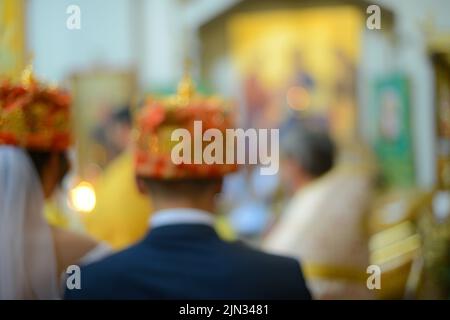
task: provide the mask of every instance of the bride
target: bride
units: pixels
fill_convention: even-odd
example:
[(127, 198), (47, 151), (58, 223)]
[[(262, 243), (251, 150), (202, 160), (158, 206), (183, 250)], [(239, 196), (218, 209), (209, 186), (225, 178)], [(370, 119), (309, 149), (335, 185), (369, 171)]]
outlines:
[(43, 215), (44, 201), (51, 196), (69, 169), (69, 164), (66, 154), (71, 138), (69, 125), (70, 113), (70, 97), (65, 93), (54, 88), (46, 88), (33, 79), (30, 73), (20, 85), (15, 85), (5, 82), (0, 85), (0, 299), (59, 299), (62, 292), (61, 280), (68, 266), (92, 261), (105, 255), (110, 249), (85, 236), (49, 226)]

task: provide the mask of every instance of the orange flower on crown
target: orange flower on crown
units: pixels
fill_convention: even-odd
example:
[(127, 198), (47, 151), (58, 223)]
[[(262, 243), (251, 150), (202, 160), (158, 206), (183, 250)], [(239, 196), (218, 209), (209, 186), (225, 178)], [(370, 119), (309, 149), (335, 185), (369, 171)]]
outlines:
[(54, 87), (46, 86), (36, 80), (33, 76), (30, 69), (26, 69), (23, 74), (21, 83), (16, 84), (9, 80), (3, 81), (0, 85), (0, 145), (14, 145), (30, 149), (46, 151), (67, 149), (71, 145), (70, 112), (71, 96), (66, 92)]

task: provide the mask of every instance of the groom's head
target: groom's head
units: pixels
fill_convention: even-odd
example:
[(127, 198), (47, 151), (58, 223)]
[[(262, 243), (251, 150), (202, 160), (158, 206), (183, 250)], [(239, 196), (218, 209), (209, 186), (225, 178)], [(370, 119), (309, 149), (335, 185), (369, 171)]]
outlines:
[(194, 84), (189, 77), (185, 75), (178, 87), (178, 91), (176, 95), (160, 99), (148, 98), (136, 119), (135, 142), (135, 170), (139, 189), (149, 194), (155, 209), (181, 208), (185, 207), (202, 209), (208, 211), (213, 211), (216, 195), (221, 191), (223, 176), (236, 170), (238, 166), (234, 163), (224, 163), (224, 161), (198, 161), (197, 156), (203, 154), (212, 138), (204, 138), (207, 131), (214, 134), (214, 155), (221, 154), (225, 159), (229, 149), (234, 152), (223, 140), (219, 140), (218, 136), (225, 136), (226, 130), (235, 128), (234, 115), (230, 106), (216, 96), (209, 97), (201, 95), (195, 92)]
[(222, 178), (187, 179), (170, 180), (156, 179), (137, 176), (137, 181), (140, 191), (149, 195), (152, 199), (152, 203), (156, 210), (175, 208), (195, 208), (211, 212), (213, 212), (215, 208), (216, 195), (222, 191)]

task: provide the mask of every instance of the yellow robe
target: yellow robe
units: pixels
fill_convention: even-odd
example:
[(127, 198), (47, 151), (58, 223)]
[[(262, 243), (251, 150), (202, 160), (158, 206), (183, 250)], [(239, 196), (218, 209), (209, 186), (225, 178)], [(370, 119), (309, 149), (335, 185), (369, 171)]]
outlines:
[(96, 199), (96, 205), (94, 210), (84, 216), (83, 221), (87, 231), (95, 238), (108, 243), (115, 249), (120, 249), (135, 243), (143, 237), (148, 229), (148, 222), (151, 211), (151, 204), (149, 198), (138, 191), (135, 181), (132, 155), (128, 152), (125, 152), (116, 159), (107, 167), (102, 176), (95, 185)]

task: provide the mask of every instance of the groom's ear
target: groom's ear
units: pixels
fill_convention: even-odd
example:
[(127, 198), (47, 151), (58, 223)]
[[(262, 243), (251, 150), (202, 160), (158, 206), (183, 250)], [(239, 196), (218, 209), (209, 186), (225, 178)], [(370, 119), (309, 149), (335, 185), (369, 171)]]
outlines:
[(135, 176), (136, 184), (139, 191), (141, 193), (145, 195), (147, 195), (149, 193), (149, 189), (147, 184), (143, 178), (139, 176)]
[(213, 188), (212, 189), (216, 195), (217, 194), (218, 194), (222, 192), (223, 186), (223, 178), (219, 178), (221, 179), (218, 179), (216, 183), (215, 183)]

